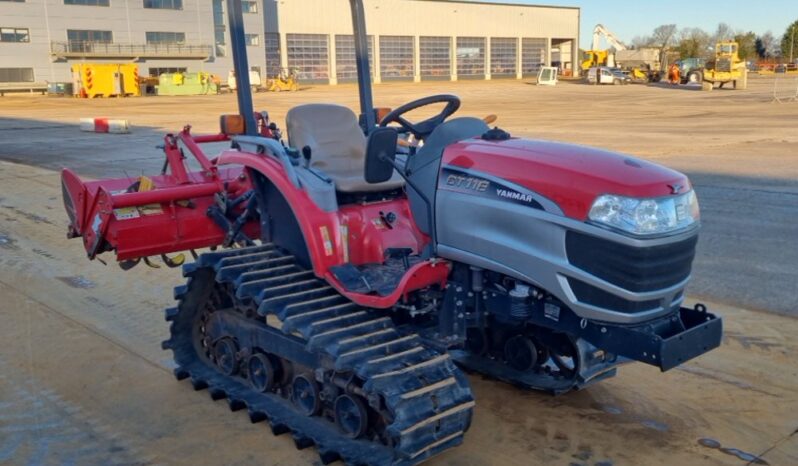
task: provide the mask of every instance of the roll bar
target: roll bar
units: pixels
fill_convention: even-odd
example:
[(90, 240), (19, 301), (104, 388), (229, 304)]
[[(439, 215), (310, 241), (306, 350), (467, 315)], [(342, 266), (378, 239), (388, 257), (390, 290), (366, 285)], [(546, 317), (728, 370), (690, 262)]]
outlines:
[[(245, 120), (246, 134), (252, 136), (257, 136), (257, 127), (254, 116), (248, 60), (246, 48), (241, 0), (227, 0), (228, 19), (230, 32), (234, 66), (237, 84), (237, 96), (239, 112)], [(364, 8), (362, 0), (350, 0), (350, 4), (352, 20), (360, 104), (365, 126), (364, 130), (367, 136), (376, 125), (376, 117), (374, 113), (368, 51), (368, 43), (366, 29)]]

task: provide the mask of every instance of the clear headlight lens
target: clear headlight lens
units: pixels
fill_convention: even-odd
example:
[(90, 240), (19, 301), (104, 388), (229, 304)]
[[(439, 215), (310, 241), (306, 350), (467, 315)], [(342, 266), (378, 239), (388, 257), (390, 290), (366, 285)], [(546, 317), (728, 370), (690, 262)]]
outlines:
[(615, 228), (637, 235), (650, 235), (667, 233), (685, 228), (699, 221), (699, 207), (696, 193), (692, 190), (687, 193), (675, 196), (647, 199), (632, 198), (615, 195), (603, 195), (596, 198), (589, 212), (588, 217), (591, 221)]

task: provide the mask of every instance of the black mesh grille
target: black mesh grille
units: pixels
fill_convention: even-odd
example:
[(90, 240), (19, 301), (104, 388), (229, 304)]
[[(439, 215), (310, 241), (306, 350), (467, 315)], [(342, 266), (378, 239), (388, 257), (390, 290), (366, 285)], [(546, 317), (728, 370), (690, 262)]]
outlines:
[(642, 248), (629, 246), (577, 232), (569, 231), (566, 236), (566, 244), (568, 259), (571, 264), (595, 276), (624, 289), (635, 292), (651, 291), (670, 287), (686, 279), (690, 273), (698, 236), (696, 235), (679, 242)]
[(587, 304), (619, 312), (632, 314), (657, 308), (660, 304), (658, 300), (637, 301), (629, 301), (575, 279), (569, 278), (569, 284), (578, 301)]

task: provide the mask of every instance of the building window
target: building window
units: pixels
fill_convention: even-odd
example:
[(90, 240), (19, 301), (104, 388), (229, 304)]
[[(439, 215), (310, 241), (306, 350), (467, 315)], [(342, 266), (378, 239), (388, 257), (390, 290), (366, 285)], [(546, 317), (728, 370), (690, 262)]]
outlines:
[(164, 9), (183, 10), (183, 0), (143, 0), (143, 4), (144, 8), (157, 9)]
[(516, 72), (517, 52), (517, 40), (514, 38), (491, 38), (490, 55), (491, 75), (502, 76), (515, 76)]
[(29, 29), (25, 28), (0, 28), (0, 42), (30, 42)]
[(436, 78), (449, 78), (451, 75), (451, 38), (447, 37), (420, 37), (419, 41), (420, 55), (420, 73), (421, 77)]
[(256, 1), (242, 1), (241, 4), (243, 13), (258, 13), (258, 5)]
[(109, 43), (113, 43), (113, 36), (112, 31), (92, 30), (67, 30), (67, 37), (70, 42), (80, 42)]
[(149, 68), (148, 72), (150, 77), (158, 77), (162, 74), (177, 73), (187, 73), (187, 67), (155, 67), (153, 68)]
[(547, 39), (543, 38), (522, 38), (522, 58), (521, 65), (523, 74), (536, 75), (542, 66), (545, 66), (547, 55)]
[(414, 38), (411, 36), (382, 36), (379, 38), (380, 52), (380, 70), (382, 79), (404, 79), (413, 77), (415, 68), (414, 59)]
[(149, 44), (185, 44), (185, 33), (181, 32), (146, 32), (146, 42)]
[(328, 35), (323, 34), (287, 34), (287, 53), (288, 65), (290, 69), (296, 69), (300, 79), (314, 81), (323, 81), (329, 79)]
[(111, 31), (89, 30), (67, 30), (68, 47), (70, 52), (81, 52), (90, 53), (93, 49), (93, 44), (108, 44), (113, 42), (113, 35)]
[[(336, 76), (339, 81), (356, 80), (357, 76), (355, 53), (354, 39), (353, 35), (335, 35)], [(373, 56), (374, 40), (373, 36), (368, 36), (368, 52), (370, 72), (373, 77), (374, 65)]]
[(0, 0), (0, 2), (4, 1), (8, 2), (12, 2), (23, 3), (27, 0)]
[(279, 33), (265, 33), (265, 40), (266, 68), (267, 77), (273, 77), (279, 75), (282, 67), (281, 62), (280, 40)]
[(251, 46), (259, 46), (260, 44), (260, 38), (258, 34), (245, 34), (245, 41), (246, 45)]
[(33, 68), (0, 68), (0, 83), (32, 82), (34, 82)]
[(109, 6), (109, 0), (64, 0), (64, 5), (77, 5), (98, 6)]
[(485, 76), (485, 38), (469, 37), (458, 37), (456, 41), (457, 69), (458, 78), (461, 76), (466, 77), (470, 76), (481, 77)]
[(213, 0), (212, 6), (214, 27), (215, 47), (216, 57), (222, 57), (226, 56), (226, 29), (224, 19), (224, 0)]

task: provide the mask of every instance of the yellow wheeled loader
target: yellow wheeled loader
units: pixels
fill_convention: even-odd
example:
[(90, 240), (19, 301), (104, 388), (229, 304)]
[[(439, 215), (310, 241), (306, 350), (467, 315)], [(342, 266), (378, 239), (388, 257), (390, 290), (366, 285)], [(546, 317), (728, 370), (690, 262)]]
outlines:
[(278, 92), (285, 91), (297, 91), (299, 88), (298, 70), (296, 68), (288, 69), (283, 68), (278, 75), (273, 78), (268, 80), (267, 87), (268, 91)]
[(703, 72), (702, 90), (709, 91), (715, 88), (716, 83), (718, 88), (721, 88), (730, 81), (735, 89), (747, 89), (747, 70), (745, 62), (738, 57), (739, 46), (737, 42), (731, 41), (723, 41), (716, 44), (714, 62), (708, 64), (707, 68)]

